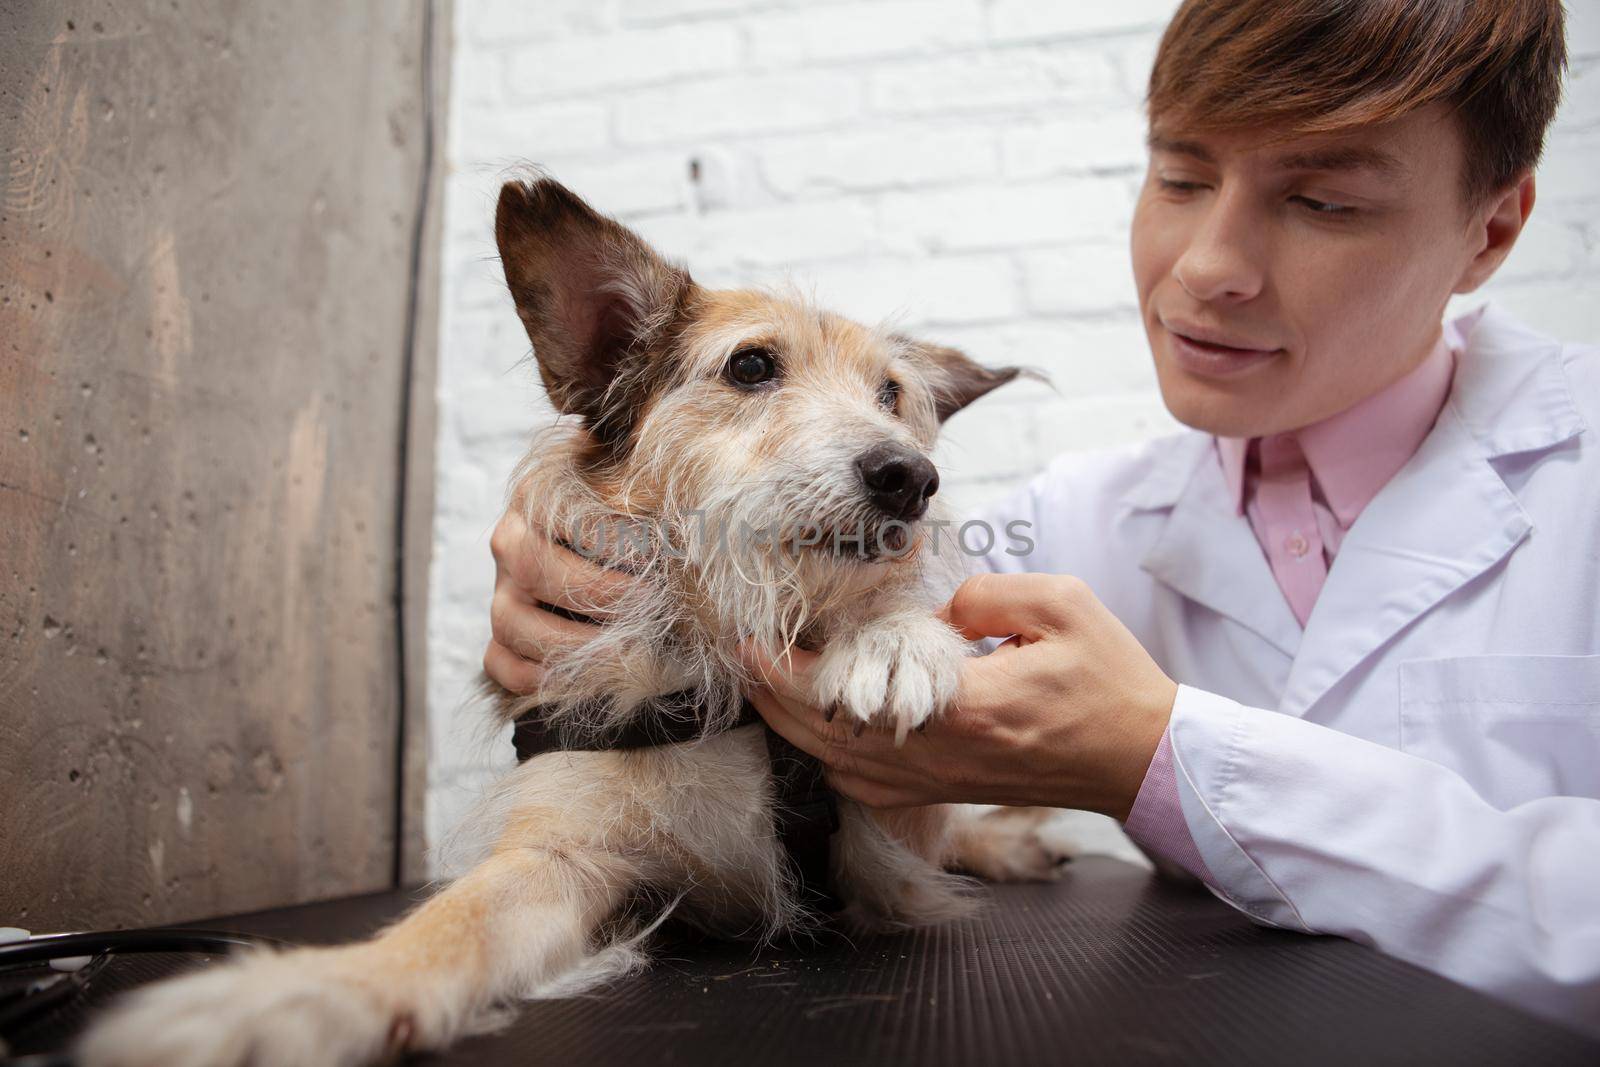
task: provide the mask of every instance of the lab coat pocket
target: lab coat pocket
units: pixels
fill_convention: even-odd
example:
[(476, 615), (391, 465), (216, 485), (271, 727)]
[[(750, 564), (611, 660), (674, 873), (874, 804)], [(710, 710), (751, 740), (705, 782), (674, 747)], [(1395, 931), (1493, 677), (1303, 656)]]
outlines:
[(1402, 662), (1400, 666), (1400, 747), (1407, 752), (1452, 768), (1469, 782), (1486, 800), (1503, 810), (1533, 799), (1554, 795), (1600, 797), (1600, 655), (1578, 656), (1487, 655)]

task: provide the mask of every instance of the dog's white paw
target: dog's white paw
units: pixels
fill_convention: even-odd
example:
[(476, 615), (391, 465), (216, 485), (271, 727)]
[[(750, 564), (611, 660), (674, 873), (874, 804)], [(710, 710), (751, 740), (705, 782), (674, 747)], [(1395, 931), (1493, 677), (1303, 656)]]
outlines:
[(904, 611), (829, 640), (822, 652), (815, 677), (817, 704), (862, 725), (876, 721), (894, 728), (898, 745), (907, 734), (940, 712), (954, 700), (968, 646), (954, 630), (930, 615)]
[(309, 949), (283, 953), (262, 952), (139, 989), (115, 1005), (91, 1027), (76, 1049), (77, 1062), (86, 1067), (352, 1067), (384, 1061), (413, 1045), (415, 1020), (380, 989), (381, 975), (369, 984), (350, 972), (338, 950)]
[(1033, 807), (1001, 807), (987, 811), (973, 811), (959, 816), (951, 831), (952, 854), (948, 865), (991, 881), (1049, 881), (1058, 879), (1065, 865), (1079, 853), (1076, 845), (1061, 832), (1059, 816), (1064, 813), (1056, 809)]

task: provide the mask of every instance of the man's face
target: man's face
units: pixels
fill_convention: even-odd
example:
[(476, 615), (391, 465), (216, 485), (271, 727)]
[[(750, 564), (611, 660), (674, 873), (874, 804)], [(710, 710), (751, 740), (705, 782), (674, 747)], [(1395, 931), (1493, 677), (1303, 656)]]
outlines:
[(1460, 133), (1439, 104), (1395, 122), (1347, 134), (1301, 138), (1266, 147), (1256, 132), (1193, 136), (1154, 124), (1149, 165), (1132, 226), (1132, 257), (1141, 310), (1165, 404), (1179, 421), (1215, 434), (1245, 437), (1297, 429), (1346, 409), (1414, 369), (1435, 343), (1445, 304), (1451, 292), (1475, 287), (1467, 269), (1483, 245), (1482, 228), (1467, 217), (1459, 185), (1463, 155)]

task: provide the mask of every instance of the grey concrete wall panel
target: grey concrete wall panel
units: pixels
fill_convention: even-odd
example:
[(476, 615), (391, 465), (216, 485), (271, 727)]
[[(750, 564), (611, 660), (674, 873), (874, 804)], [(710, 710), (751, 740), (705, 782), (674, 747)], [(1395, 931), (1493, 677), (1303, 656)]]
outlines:
[(395, 871), (400, 678), (395, 606), (408, 278), (420, 166), (420, 4), (383, 1), (0, 3), (0, 814), (0, 919), (39, 929), (173, 921), (385, 887)]

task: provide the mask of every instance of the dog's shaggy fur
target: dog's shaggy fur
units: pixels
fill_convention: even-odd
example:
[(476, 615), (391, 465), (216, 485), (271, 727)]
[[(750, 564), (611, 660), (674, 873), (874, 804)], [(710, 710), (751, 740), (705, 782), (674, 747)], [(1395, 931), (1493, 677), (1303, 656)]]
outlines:
[[(369, 943), (255, 955), (137, 993), (92, 1030), (80, 1050), (86, 1064), (361, 1064), (404, 1049), (437, 1048), (492, 1021), (504, 1003), (604, 979), (639, 962), (635, 941), (615, 918), (644, 886), (675, 900), (675, 914), (720, 935), (764, 938), (808, 924), (773, 826), (774, 793), (761, 725), (733, 728), (748, 679), (734, 650), (741, 639), (820, 650), (815, 704), (906, 734), (952, 701), (967, 644), (931, 612), (960, 574), (926, 544), (935, 480), (873, 494), (863, 456), (895, 455), (909, 478), (933, 471), (926, 458), (944, 418), (1018, 373), (985, 369), (959, 353), (833, 316), (795, 295), (703, 289), (632, 234), (551, 181), (540, 178), (504, 186), (495, 225), (506, 277), (551, 400), (566, 418), (537, 441), (512, 481), (530, 527), (560, 533), (637, 577), (620, 603), (606, 604), (607, 626), (580, 650), (544, 649), (540, 691), (524, 697), (494, 693), (507, 718), (538, 704), (564, 732), (599, 735), (653, 709), (650, 698), (693, 688), (703, 694), (709, 737), (640, 751), (556, 751), (534, 758), (501, 780), (463, 832), (468, 872)], [(1060, 857), (1042, 844), (1032, 812), (982, 814), (945, 806), (879, 812), (842, 800), (831, 872), (856, 924), (921, 924), (958, 918), (974, 906), (971, 883), (950, 868), (998, 878), (1049, 877)]]

